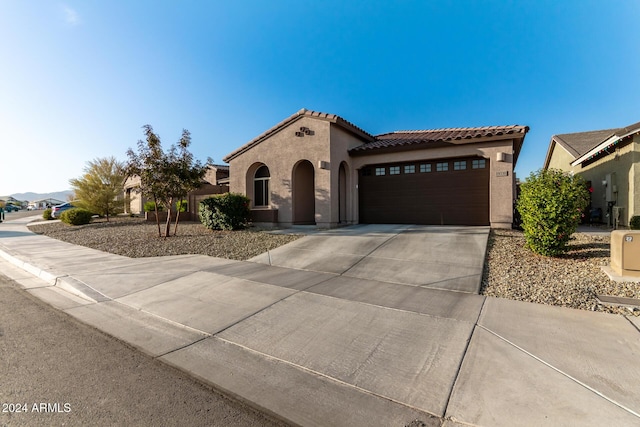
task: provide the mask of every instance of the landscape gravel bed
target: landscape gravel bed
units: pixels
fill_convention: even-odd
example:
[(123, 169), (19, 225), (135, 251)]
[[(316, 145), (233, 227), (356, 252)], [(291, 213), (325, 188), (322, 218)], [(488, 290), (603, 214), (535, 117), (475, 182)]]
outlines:
[[(28, 225), (31, 231), (63, 241), (133, 258), (189, 254), (199, 254), (237, 260), (245, 260), (295, 240), (302, 236), (287, 234), (273, 234), (253, 229), (234, 231), (211, 231), (198, 222), (179, 222), (177, 235), (166, 238), (159, 237), (156, 222), (147, 222), (143, 218), (115, 217), (108, 222), (104, 219), (99, 219), (87, 225), (72, 226), (59, 222), (51, 222)], [(164, 224), (160, 225), (164, 233)]]
[(640, 315), (640, 311), (631, 307), (599, 304), (596, 295), (605, 295), (632, 298), (640, 298), (640, 282), (630, 282), (618, 283), (609, 279), (600, 267), (610, 264), (610, 235), (594, 235), (576, 232), (572, 237), (569, 252), (559, 257), (546, 257), (535, 254), (525, 247), (525, 241), (523, 233), (517, 230), (505, 230), (493, 229), (490, 234), (481, 292), (485, 295), (530, 302), (603, 312)]

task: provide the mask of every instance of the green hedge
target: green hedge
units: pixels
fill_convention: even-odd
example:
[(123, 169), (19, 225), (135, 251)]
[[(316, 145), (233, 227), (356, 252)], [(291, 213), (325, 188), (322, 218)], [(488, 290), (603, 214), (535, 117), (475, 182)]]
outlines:
[(522, 226), (527, 245), (533, 252), (547, 256), (554, 256), (559, 255), (567, 251), (570, 237), (575, 232), (589, 202), (589, 192), (586, 187), (585, 181), (578, 175), (570, 175), (558, 170), (550, 169), (533, 172), (520, 187), (520, 195), (516, 206), (522, 218)]
[(232, 193), (223, 193), (225, 194), (216, 195), (201, 201), (199, 207), (199, 217), (204, 226), (213, 230), (233, 230), (245, 228), (249, 222), (250, 218), (249, 199), (242, 194)]
[[(143, 208), (145, 212), (155, 212), (155, 202), (151, 200), (146, 202), (145, 201)], [(158, 211), (162, 211), (163, 210), (163, 206), (162, 205), (158, 205)]]
[(51, 220), (53, 219), (52, 214), (52, 209), (50, 208), (48, 208), (43, 211), (43, 219), (47, 220)]
[(78, 208), (73, 208), (60, 213), (60, 220), (65, 223), (72, 225), (79, 225), (90, 224), (92, 217), (92, 213), (86, 209)]
[(175, 203), (175, 207), (177, 212), (187, 212), (188, 210), (188, 201), (186, 200), (180, 200)]

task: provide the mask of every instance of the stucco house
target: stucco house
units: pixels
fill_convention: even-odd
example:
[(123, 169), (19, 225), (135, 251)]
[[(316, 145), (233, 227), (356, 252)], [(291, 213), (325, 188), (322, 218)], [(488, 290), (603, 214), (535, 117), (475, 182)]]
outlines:
[(602, 213), (602, 220), (614, 226), (628, 226), (630, 218), (635, 215), (640, 215), (640, 122), (627, 126), (628, 127), (557, 135), (552, 136), (544, 163), (544, 169), (557, 169), (579, 174), (588, 182), (592, 191), (591, 198), (591, 208), (593, 213)]
[(383, 223), (467, 225), (488, 225), (499, 228), (512, 227), (515, 192), (514, 170), (528, 127), (519, 125), (389, 132), (379, 135), (373, 135), (336, 115), (302, 109), (274, 126), (225, 157), (230, 169), (230, 191), (246, 194), (251, 200), (253, 221), (288, 226), (294, 224), (313, 224), (324, 229), (346, 224), (367, 223)]
[(28, 205), (33, 209), (43, 209), (65, 203), (65, 202), (57, 199), (51, 198), (46, 198), (48, 199), (43, 199), (31, 201)]
[[(229, 166), (225, 165), (211, 165), (208, 169), (200, 188), (189, 193), (186, 198), (188, 210), (185, 216), (180, 214), (188, 220), (198, 220), (198, 214), (199, 202), (212, 195), (224, 193), (229, 191)], [(124, 209), (126, 213), (139, 215), (144, 213), (144, 205), (147, 200), (135, 189), (140, 185), (140, 177), (133, 177), (127, 179), (124, 186), (124, 194), (125, 200)]]

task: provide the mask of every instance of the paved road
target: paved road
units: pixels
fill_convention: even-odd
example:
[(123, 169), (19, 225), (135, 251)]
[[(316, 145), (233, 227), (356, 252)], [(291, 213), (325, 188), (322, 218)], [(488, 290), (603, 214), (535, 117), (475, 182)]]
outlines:
[(9, 221), (26, 217), (34, 216), (38, 216), (42, 217), (44, 210), (40, 210), (30, 211), (23, 209), (23, 210), (12, 212), (4, 212), (6, 222), (7, 221)]
[(284, 425), (237, 402), (224, 397), (198, 383), (186, 375), (149, 357), (47, 305), (20, 288), (0, 273), (0, 426), (27, 425), (150, 425), (280, 426)]

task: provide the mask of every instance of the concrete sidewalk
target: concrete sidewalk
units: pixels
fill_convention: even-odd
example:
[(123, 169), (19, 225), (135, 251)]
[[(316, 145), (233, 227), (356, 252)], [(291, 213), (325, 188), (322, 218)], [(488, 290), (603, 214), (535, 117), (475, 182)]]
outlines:
[(146, 353), (297, 425), (403, 426), (417, 419), (430, 426), (595, 425), (640, 425), (640, 323), (637, 319), (478, 296), (488, 233), (487, 227), (358, 226), (315, 233), (245, 263), (196, 255), (131, 259), (69, 244), (28, 232), (25, 220), (0, 224), (0, 270), (37, 296), (73, 316), (127, 342)]

